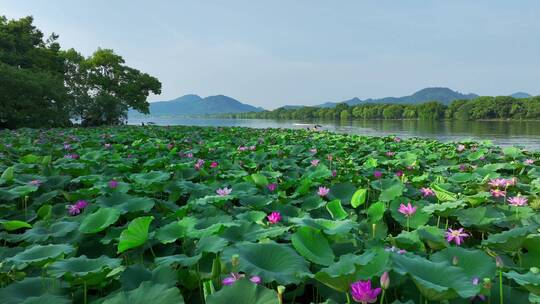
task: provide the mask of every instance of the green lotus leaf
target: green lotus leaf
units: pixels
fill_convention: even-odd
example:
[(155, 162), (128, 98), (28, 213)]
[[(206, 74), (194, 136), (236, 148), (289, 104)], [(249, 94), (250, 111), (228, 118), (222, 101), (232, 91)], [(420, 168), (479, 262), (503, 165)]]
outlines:
[(32, 225), (26, 222), (17, 220), (4, 221), (0, 220), (0, 222), (3, 226), (5, 230), (10, 231), (14, 231), (23, 228), (32, 228)]
[(463, 298), (469, 298), (475, 296), (480, 290), (480, 286), (472, 284), (467, 275), (462, 269), (454, 266), (450, 266), (445, 262), (434, 262), (417, 256), (406, 254), (392, 254), (393, 270), (403, 275), (409, 275), (420, 291), (422, 295), (432, 301), (439, 301), (448, 300), (460, 297)]
[(313, 228), (318, 229), (329, 235), (333, 235), (338, 234), (347, 233), (354, 228), (358, 225), (352, 221), (348, 220), (334, 221), (326, 219), (318, 218), (320, 219), (304, 218), (290, 218), (289, 221), (296, 224), (301, 225), (305, 225)]
[(460, 268), (467, 274), (470, 281), (474, 278), (488, 278), (492, 279), (496, 273), (496, 269), (495, 260), (482, 251), (478, 250), (471, 250), (460, 247), (449, 247), (433, 254), (430, 259), (435, 262), (445, 262), (449, 265), (452, 265)]
[(105, 229), (116, 222), (120, 216), (120, 211), (114, 208), (100, 208), (95, 212), (88, 215), (84, 218), (78, 230), (87, 234), (97, 233)]
[(102, 302), (104, 304), (146, 304), (150, 303), (169, 304), (181, 304), (185, 303), (180, 291), (175, 287), (169, 287), (164, 284), (153, 284), (150, 282), (143, 282), (138, 288), (127, 292), (123, 291), (118, 292), (118, 293)]
[(196, 264), (201, 259), (202, 255), (203, 254), (199, 254), (192, 257), (187, 256), (183, 254), (176, 254), (178, 255), (173, 255), (169, 256), (159, 257), (155, 259), (155, 262), (157, 266), (168, 266), (173, 264), (177, 264), (186, 267), (192, 266)]
[(335, 258), (334, 254), (327, 239), (325, 237), (319, 230), (306, 226), (300, 228), (292, 235), (291, 240), (292, 244), (296, 251), (308, 260), (317, 264), (327, 266), (333, 263)]
[(456, 210), (452, 213), (458, 218), (458, 221), (465, 227), (479, 227), (481, 228), (486, 227), (494, 223), (499, 221), (504, 218), (504, 214), (498, 210), (490, 206), (486, 207), (482, 206), (482, 207), (469, 208), (465, 209)]
[(532, 293), (540, 296), (540, 273), (531, 271), (524, 274), (520, 274), (513, 270), (510, 271), (510, 272), (502, 274), (506, 277), (514, 281), (518, 284), (522, 286)]
[(310, 274), (306, 261), (300, 256), (290, 247), (286, 245), (273, 243), (240, 243), (227, 248), (223, 253), (223, 261), (230, 261), (232, 256), (238, 254), (240, 261), (239, 269), (244, 272), (250, 275), (257, 275), (261, 277), (264, 282), (270, 282), (275, 281), (279, 284), (294, 284), (300, 282), (302, 278)]
[(443, 229), (440, 229), (434, 226), (419, 226), (416, 231), (419, 237), (423, 242), (427, 243), (430, 248), (439, 250), (447, 247), (448, 243), (445, 239), (445, 233)]
[(26, 196), (33, 192), (37, 191), (38, 189), (38, 187), (37, 186), (29, 185), (24, 185), (22, 186), (17, 186), (13, 188), (11, 188), (8, 192), (17, 198)]
[(281, 236), (286, 232), (292, 227), (274, 225), (270, 227), (264, 227), (260, 225), (250, 222), (241, 222), (240, 225), (231, 226), (225, 229), (221, 236), (226, 239), (232, 242), (245, 241), (256, 241), (267, 238), (275, 238)]
[(94, 274), (101, 273), (105, 274), (115, 268), (120, 266), (122, 260), (110, 258), (106, 256), (100, 256), (99, 258), (91, 259), (87, 258), (84, 254), (83, 256), (56, 261), (49, 266), (47, 270), (50, 275), (55, 278), (59, 278), (66, 276), (76, 278), (84, 278)]
[(244, 304), (279, 304), (277, 293), (260, 285), (254, 284), (248, 280), (242, 279), (229, 286), (225, 286), (220, 290), (208, 296), (206, 300), (206, 304), (221, 304), (225, 303)]
[(400, 197), (405, 189), (403, 183), (402, 184), (399, 180), (391, 179), (383, 179), (385, 180), (381, 180), (382, 188), (381, 194), (379, 196), (379, 201), (386, 202), (392, 201), (398, 197)]
[(330, 187), (330, 191), (328, 195), (329, 199), (338, 199), (345, 205), (349, 205), (354, 203), (354, 196), (356, 189), (355, 185), (349, 182), (344, 182), (346, 183), (341, 183), (335, 184)]
[(55, 279), (43, 277), (28, 277), (20, 281), (16, 281), (5, 287), (0, 289), (0, 303), (5, 304), (36, 303), (72, 303), (68, 298), (61, 296), (65, 293), (67, 285)]
[(509, 252), (515, 252), (518, 248), (522, 247), (523, 243), (529, 233), (530, 234), (538, 229), (538, 225), (532, 224), (530, 225), (521, 227), (517, 227), (500, 233), (494, 234), (490, 234), (486, 240), (482, 241), (482, 245), (492, 248)]
[(150, 198), (138, 196), (134, 196), (119, 192), (114, 192), (112, 195), (99, 197), (95, 202), (102, 207), (113, 208), (117, 209), (123, 214), (131, 212), (138, 212), (136, 211), (149, 212), (154, 206), (154, 200)]
[(431, 187), (434, 192), (436, 196), (439, 200), (444, 202), (449, 201), (456, 201), (457, 199), (457, 195), (445, 189), (442, 185), (436, 183), (432, 183)]
[(265, 186), (269, 184), (269, 182), (266, 176), (262, 174), (258, 173), (256, 173), (251, 175), (251, 178), (256, 185), (261, 186)]
[(148, 237), (148, 232), (150, 224), (154, 218), (153, 216), (147, 216), (145, 217), (140, 217), (135, 219), (130, 222), (127, 228), (123, 230), (120, 236), (117, 253), (121, 253), (125, 251), (143, 245), (147, 241)]
[(151, 172), (143, 173), (136, 173), (131, 175), (130, 177), (134, 182), (143, 186), (149, 186), (153, 184), (161, 183), (167, 181), (170, 177), (170, 173), (161, 171), (149, 171)]
[(215, 235), (209, 235), (211, 236), (206, 236), (201, 238), (197, 243), (196, 249), (196, 253), (210, 252), (211, 253), (217, 253), (219, 252), (228, 245), (228, 241), (225, 239)]
[(344, 209), (339, 199), (337, 199), (331, 201), (327, 203), (326, 207), (333, 219), (337, 220), (341, 220), (345, 218), (348, 214)]
[(353, 195), (351, 199), (351, 206), (354, 208), (356, 208), (366, 203), (367, 197), (367, 189), (358, 189)]
[(77, 229), (79, 225), (77, 222), (65, 221), (59, 221), (49, 225), (45, 222), (39, 222), (35, 224), (32, 228), (27, 230), (20, 236), (20, 240), (28, 242), (37, 243), (43, 242), (51, 238), (59, 238), (64, 237)]
[(12, 257), (7, 259), (8, 262), (15, 264), (18, 269), (24, 268), (28, 265), (33, 264), (39, 264), (55, 260), (60, 257), (66, 255), (71, 254), (75, 249), (71, 245), (63, 244), (50, 244), (48, 245), (36, 245), (29, 247), (24, 251), (19, 253)]
[(326, 285), (340, 292), (349, 292), (350, 284), (359, 280), (368, 280), (375, 276), (381, 275), (387, 268), (389, 261), (389, 253), (384, 251), (382, 248), (376, 248), (371, 250), (366, 251), (361, 255), (346, 254), (340, 257), (339, 261), (326, 268), (321, 269), (315, 276), (316, 279)]

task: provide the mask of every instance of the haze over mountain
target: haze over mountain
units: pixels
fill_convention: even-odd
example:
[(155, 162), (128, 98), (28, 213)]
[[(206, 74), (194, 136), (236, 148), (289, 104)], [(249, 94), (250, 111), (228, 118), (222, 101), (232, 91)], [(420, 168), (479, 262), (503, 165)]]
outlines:
[[(351, 106), (368, 103), (391, 104), (416, 104), (431, 101), (437, 101), (444, 104), (448, 104), (455, 100), (466, 99), (473, 99), (480, 96), (472, 93), (466, 94), (443, 87), (432, 87), (420, 90), (409, 96), (398, 97), (372, 98), (362, 100), (357, 97), (351, 99), (338, 102), (328, 102), (313, 106), (327, 108), (334, 107), (339, 103), (345, 103)], [(508, 96), (511, 96), (517, 98), (527, 98), (532, 96), (527, 93), (518, 92)], [(303, 106), (291, 105), (287, 105), (281, 108), (290, 109), (301, 108)]]
[(243, 103), (233, 98), (222, 95), (210, 96), (203, 98), (197, 95), (190, 94), (168, 101), (162, 101), (150, 103), (150, 111), (151, 115), (161, 116), (164, 115), (195, 115), (214, 114), (231, 113), (252, 112), (263, 111), (263, 109)]
[[(252, 112), (264, 111), (262, 107), (257, 107), (243, 103), (233, 98), (222, 95), (210, 96), (203, 98), (197, 95), (189, 94), (169, 101), (162, 101), (150, 103), (150, 111), (151, 115), (159, 116), (168, 115), (172, 116), (177, 115), (194, 115), (217, 114)], [(371, 98), (362, 100), (357, 97), (347, 100), (342, 101), (351, 106), (368, 103), (403, 104), (416, 104), (431, 101), (437, 101), (444, 104), (448, 104), (455, 100), (464, 99), (474, 99), (480, 95), (474, 94), (466, 94), (443, 87), (434, 87), (420, 90), (411, 95), (400, 97)], [(532, 96), (529, 93), (517, 92), (508, 96), (518, 98), (527, 98)], [(312, 106), (319, 107), (335, 107), (339, 102), (327, 102), (325, 103)], [(280, 108), (293, 109), (304, 107), (300, 105), (287, 105)], [(138, 112), (130, 111), (130, 115), (140, 115)]]

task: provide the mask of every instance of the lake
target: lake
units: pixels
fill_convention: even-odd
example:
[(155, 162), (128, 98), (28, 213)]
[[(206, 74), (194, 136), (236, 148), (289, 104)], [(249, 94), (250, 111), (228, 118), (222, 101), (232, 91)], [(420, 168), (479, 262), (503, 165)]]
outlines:
[[(491, 140), (494, 144), (502, 146), (519, 146), (531, 150), (540, 150), (540, 121), (429, 121), (407, 120), (374, 120), (336, 121), (316, 121), (321, 125), (323, 130), (334, 132), (374, 136), (396, 135), (403, 138), (416, 137), (433, 138), (444, 142), (469, 139), (474, 140)], [(128, 123), (141, 125), (141, 122), (153, 122), (158, 125), (182, 125), (205, 126), (238, 126), (256, 128), (303, 128), (294, 124), (310, 123), (314, 122), (295, 120), (247, 119), (201, 118), (179, 117), (130, 117)]]

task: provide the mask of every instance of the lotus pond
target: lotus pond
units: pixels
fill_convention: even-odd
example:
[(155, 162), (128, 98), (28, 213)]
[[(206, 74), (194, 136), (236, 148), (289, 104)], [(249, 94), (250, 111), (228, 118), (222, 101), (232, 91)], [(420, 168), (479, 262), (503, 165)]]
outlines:
[(300, 130), (194, 127), (125, 127), (113, 128), (0, 131), (0, 303), (208, 303), (261, 304), (288, 303), (540, 303), (540, 188), (539, 153), (470, 142), (448, 143), (416, 138), (401, 141), (398, 137), (371, 137)]

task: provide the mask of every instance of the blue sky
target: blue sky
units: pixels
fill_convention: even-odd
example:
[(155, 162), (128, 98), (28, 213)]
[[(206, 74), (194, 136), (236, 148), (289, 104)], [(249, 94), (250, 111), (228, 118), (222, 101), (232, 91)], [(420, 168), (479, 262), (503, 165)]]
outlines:
[(415, 0), (402, 1), (320, 0), (274, 0), (270, 1), (238, 0), (171, 1), (105, 0), (80, 1), (0, 0), (0, 13), (11, 19), (33, 14), (37, 26), (47, 33), (58, 32), (63, 48), (73, 47), (89, 56), (97, 47), (112, 48), (124, 57), (128, 64), (159, 78), (164, 86), (161, 96), (152, 96), (151, 100), (166, 100), (192, 93), (203, 96), (224, 94), (254, 105), (273, 108), (286, 104), (316, 104), (328, 101), (339, 101), (357, 96), (361, 98), (408, 95), (421, 88), (432, 86), (445, 86), (466, 93), (470, 92), (485, 95), (504, 95), (519, 91), (540, 95), (540, 1), (466, 0), (439, 1)]

